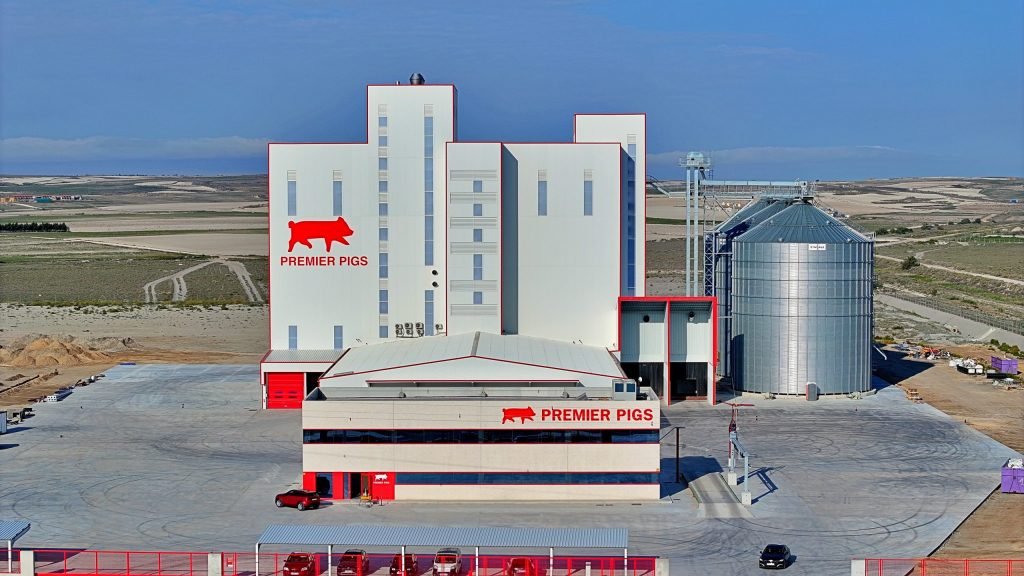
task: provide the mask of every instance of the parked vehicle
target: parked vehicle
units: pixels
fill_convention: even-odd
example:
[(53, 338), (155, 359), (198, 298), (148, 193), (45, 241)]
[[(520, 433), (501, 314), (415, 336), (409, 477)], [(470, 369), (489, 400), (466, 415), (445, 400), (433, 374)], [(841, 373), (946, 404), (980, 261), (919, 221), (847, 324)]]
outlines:
[(523, 557), (511, 558), (506, 569), (506, 576), (538, 576), (537, 567), (534, 559)]
[(314, 491), (310, 491), (295, 489), (275, 496), (275, 506), (280, 507), (287, 506), (296, 508), (301, 511), (310, 508), (318, 508), (320, 504), (320, 499), (319, 494)]
[(344, 552), (339, 562), (337, 572), (337, 576), (364, 576), (369, 574), (369, 557), (366, 551), (361, 549), (349, 549)]
[(404, 567), (404, 574), (402, 571), (402, 554), (396, 554), (393, 559), (390, 566), (390, 574), (393, 576), (417, 576), (419, 573), (418, 560), (415, 554), (405, 554)]
[(290, 553), (284, 562), (283, 571), (283, 576), (317, 576), (318, 572), (315, 568), (315, 561), (313, 555), (308, 553)]
[(462, 557), (461, 550), (457, 548), (443, 548), (436, 553), (433, 564), (433, 576), (456, 576), (462, 571)]
[(788, 546), (775, 544), (770, 544), (765, 547), (761, 553), (759, 561), (759, 567), (764, 568), (785, 569), (792, 561), (792, 556)]

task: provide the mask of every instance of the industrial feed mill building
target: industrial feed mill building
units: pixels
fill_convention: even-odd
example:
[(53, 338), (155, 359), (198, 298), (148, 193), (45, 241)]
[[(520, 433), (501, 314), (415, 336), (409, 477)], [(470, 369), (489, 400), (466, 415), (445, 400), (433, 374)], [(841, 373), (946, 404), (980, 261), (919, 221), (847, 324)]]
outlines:
[(270, 349), (260, 365), (264, 407), (303, 409), (303, 485), (329, 498), (351, 498), (366, 494), (385, 499), (658, 499), (660, 405), (687, 398), (714, 402), (715, 298), (645, 297), (645, 116), (641, 114), (579, 114), (574, 117), (573, 141), (544, 143), (466, 142), (457, 139), (457, 91), (453, 85), (428, 85), (416, 74), (410, 83), (367, 87), (367, 140), (359, 143), (273, 143), (269, 145)]

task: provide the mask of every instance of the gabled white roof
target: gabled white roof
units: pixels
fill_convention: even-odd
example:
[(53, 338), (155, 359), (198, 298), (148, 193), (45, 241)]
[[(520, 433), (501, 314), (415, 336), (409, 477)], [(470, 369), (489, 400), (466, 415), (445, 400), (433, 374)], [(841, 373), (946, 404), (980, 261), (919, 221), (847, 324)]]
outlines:
[(519, 335), (500, 335), (483, 332), (474, 332), (456, 335), (414, 338), (385, 342), (347, 349), (338, 361), (323, 375), (321, 379), (386, 370), (395, 368), (474, 358), (618, 378), (624, 377), (623, 372), (608, 350), (598, 347)]

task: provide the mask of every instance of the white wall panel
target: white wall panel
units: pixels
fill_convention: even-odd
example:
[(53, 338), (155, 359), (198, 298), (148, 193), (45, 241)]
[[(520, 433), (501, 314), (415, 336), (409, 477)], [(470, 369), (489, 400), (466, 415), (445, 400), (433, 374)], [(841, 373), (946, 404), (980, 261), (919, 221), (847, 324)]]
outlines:
[[(624, 295), (637, 296), (645, 295), (646, 256), (645, 251), (646, 205), (645, 191), (646, 169), (646, 116), (642, 114), (577, 114), (574, 119), (574, 136), (576, 142), (619, 142), (624, 152), (628, 152), (631, 144), (635, 144), (635, 170), (632, 178), (635, 184), (633, 189), (634, 213), (634, 254), (635, 260), (634, 279), (635, 287), (631, 292), (626, 289), (625, 273), (627, 269), (627, 260), (625, 248), (628, 243), (624, 240), (622, 257), (624, 274), (622, 286)], [(627, 232), (628, 202), (628, 189), (625, 182), (629, 177), (624, 169), (622, 176), (623, 180), (623, 218), (622, 227), (624, 236)]]
[[(501, 244), (500, 239), (502, 147), (500, 143), (454, 143), (448, 145), (447, 176), (449, 228), (448, 235), (448, 272), (449, 286), (448, 335), (477, 331), (500, 334), (501, 266)], [(474, 274), (474, 255), (479, 255), (481, 279), (477, 280)], [(483, 303), (475, 304), (473, 298), (475, 291), (481, 294)], [(482, 209), (482, 216), (474, 216), (474, 204)], [(481, 237), (474, 237), (474, 230), (479, 230)], [(474, 182), (478, 183), (479, 191), (474, 191)]]
[[(613, 348), (617, 347), (617, 302), (620, 272), (620, 147), (616, 144), (506, 144), (515, 161), (518, 220), (504, 225), (517, 227), (515, 251), (518, 275), (514, 292), (518, 302), (516, 324), (517, 333)], [(590, 171), (593, 182), (593, 216), (585, 216), (583, 210), (584, 171)], [(539, 174), (543, 172), (547, 185), (547, 215), (538, 215)], [(505, 250), (512, 250), (506, 233)]]

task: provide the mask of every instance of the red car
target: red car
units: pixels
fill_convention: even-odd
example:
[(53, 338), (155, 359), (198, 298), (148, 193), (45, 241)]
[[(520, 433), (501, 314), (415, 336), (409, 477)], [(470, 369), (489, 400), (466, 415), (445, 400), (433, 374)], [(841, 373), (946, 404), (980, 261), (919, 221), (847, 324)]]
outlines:
[(283, 570), (283, 576), (316, 576), (318, 572), (315, 568), (315, 562), (312, 554), (304, 553), (292, 553), (285, 559)]
[(287, 506), (296, 508), (301, 511), (310, 508), (318, 508), (320, 504), (320, 498), (318, 492), (295, 489), (275, 496), (275, 506), (280, 507)]
[(524, 557), (517, 557), (511, 559), (506, 570), (506, 576), (539, 576), (537, 570), (535, 561), (533, 559)]

